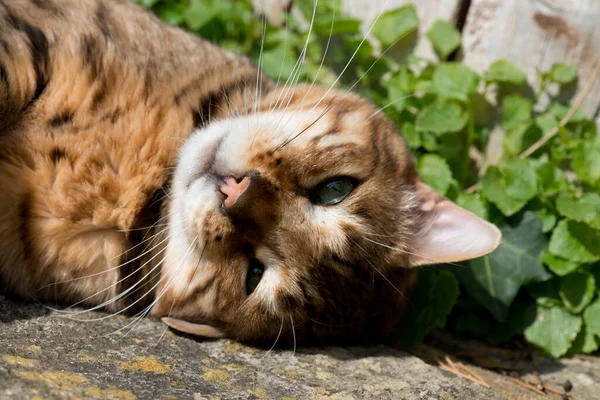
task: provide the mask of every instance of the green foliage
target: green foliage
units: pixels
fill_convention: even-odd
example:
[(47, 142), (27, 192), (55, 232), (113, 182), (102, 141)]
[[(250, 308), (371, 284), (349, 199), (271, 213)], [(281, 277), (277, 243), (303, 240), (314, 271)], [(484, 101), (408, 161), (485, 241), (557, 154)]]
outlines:
[[(426, 32), (440, 60), (427, 60), (412, 56), (404, 63), (387, 56), (386, 49), (413, 37), (420, 25), (414, 6), (410, 5), (383, 13), (371, 30), (372, 41), (363, 39), (368, 28), (340, 13), (340, 0), (319, 0), (316, 11), (312, 1), (293, 2), (305, 22), (287, 15), (285, 27), (275, 27), (254, 16), (249, 0), (136, 0), (167, 22), (190, 30), (227, 49), (248, 55), (279, 83), (302, 81), (331, 85), (339, 75), (338, 85), (348, 87), (377, 104), (398, 126), (416, 158), (418, 170), (426, 182), (465, 208), (499, 226), (504, 235), (501, 246), (490, 255), (439, 271), (431, 267), (422, 269), (421, 278), (412, 298), (407, 317), (414, 325), (414, 329), (398, 332), (399, 341), (407, 346), (420, 341), (429, 330), (444, 326), (461, 334), (484, 338), (493, 343), (501, 343), (521, 334), (531, 343), (556, 358), (565, 354), (594, 352), (600, 347), (600, 142), (595, 123), (578, 109), (568, 121), (561, 122), (572, 106), (556, 102), (546, 106), (537, 101), (549, 86), (571, 85), (577, 78), (577, 67), (559, 63), (547, 71), (539, 71), (537, 91), (528, 90), (524, 71), (507, 60), (494, 61), (481, 75), (451, 58), (461, 45), (460, 33), (449, 22), (437, 21)], [(488, 143), (488, 133), (498, 120), (504, 135), (501, 160), (480, 172), (469, 155), (474, 150), (485, 156)], [(524, 159), (519, 155), (546, 134), (555, 134), (546, 145)], [(475, 192), (466, 190), (479, 181), (482, 185)]]

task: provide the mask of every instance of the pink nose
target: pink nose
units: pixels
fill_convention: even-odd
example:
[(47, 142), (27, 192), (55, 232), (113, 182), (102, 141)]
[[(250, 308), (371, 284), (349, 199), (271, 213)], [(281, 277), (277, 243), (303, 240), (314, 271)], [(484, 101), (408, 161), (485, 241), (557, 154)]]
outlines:
[(226, 196), (223, 204), (225, 208), (229, 208), (236, 204), (239, 198), (245, 191), (248, 187), (251, 179), (247, 176), (240, 181), (239, 181), (232, 177), (228, 177), (223, 179), (223, 183), (221, 183), (218, 190)]

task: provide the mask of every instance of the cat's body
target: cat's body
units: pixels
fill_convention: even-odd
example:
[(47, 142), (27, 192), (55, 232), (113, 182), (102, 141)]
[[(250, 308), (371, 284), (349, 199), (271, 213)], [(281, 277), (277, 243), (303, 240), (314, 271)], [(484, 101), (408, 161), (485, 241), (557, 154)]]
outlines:
[[(163, 23), (125, 0), (0, 0), (0, 281), (4, 288), (21, 296), (105, 306), (110, 310), (150, 310), (178, 329), (208, 336), (224, 335), (242, 340), (311, 339), (342, 336), (361, 337), (383, 333), (399, 318), (415, 276), (411, 266), (434, 261), (451, 261), (483, 254), (498, 245), (497, 230), (437, 196), (419, 182), (411, 158), (392, 124), (372, 106), (349, 93), (307, 86), (277, 87), (246, 60)], [(459, 229), (435, 236), (437, 219), (445, 213), (473, 225), (472, 233)], [(331, 182), (349, 190), (338, 203), (325, 204), (322, 197)], [(437, 243), (464, 240), (467, 250), (430, 250)]]

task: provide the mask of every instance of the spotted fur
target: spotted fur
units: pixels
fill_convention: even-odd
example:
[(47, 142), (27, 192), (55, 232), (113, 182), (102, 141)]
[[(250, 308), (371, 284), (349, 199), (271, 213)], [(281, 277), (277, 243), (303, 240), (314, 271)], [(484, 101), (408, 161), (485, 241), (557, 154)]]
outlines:
[[(415, 279), (411, 259), (419, 233), (429, 223), (417, 188), (419, 181), (410, 155), (392, 123), (367, 102), (348, 92), (311, 86), (277, 87), (244, 58), (227, 52), (178, 29), (172, 28), (125, 0), (0, 0), (0, 278), (4, 288), (21, 296), (103, 307), (113, 311), (148, 310), (151, 314), (208, 326), (228, 337), (248, 341), (314, 341), (384, 337), (400, 319)], [(351, 176), (359, 185), (339, 206), (325, 206), (312, 203), (310, 191), (325, 179), (337, 176)], [(217, 183), (225, 176), (251, 176), (251, 185), (242, 202), (224, 213)], [(252, 295), (244, 290), (249, 263), (255, 258), (265, 266), (264, 276)]]

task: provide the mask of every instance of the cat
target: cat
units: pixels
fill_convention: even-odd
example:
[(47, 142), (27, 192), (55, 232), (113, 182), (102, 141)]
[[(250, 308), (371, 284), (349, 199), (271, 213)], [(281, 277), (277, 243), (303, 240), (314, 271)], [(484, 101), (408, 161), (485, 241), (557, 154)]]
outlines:
[(278, 86), (244, 57), (225, 51), (191, 34), (170, 26), (127, 0), (0, 0), (0, 280), (4, 290), (25, 298), (66, 303), (160, 318), (173, 329), (195, 335), (251, 342), (309, 343), (384, 338), (399, 322), (416, 280), (416, 266), (469, 259), (487, 254), (497, 248), (502, 236), (496, 227), (442, 197), (420, 180), (411, 156), (395, 125), (372, 104), (345, 90), (303, 84)]

